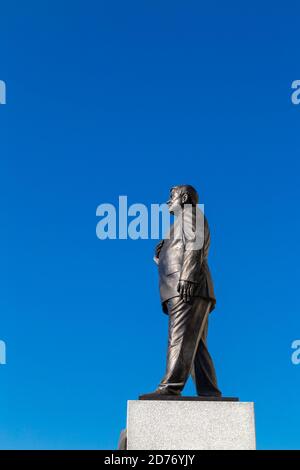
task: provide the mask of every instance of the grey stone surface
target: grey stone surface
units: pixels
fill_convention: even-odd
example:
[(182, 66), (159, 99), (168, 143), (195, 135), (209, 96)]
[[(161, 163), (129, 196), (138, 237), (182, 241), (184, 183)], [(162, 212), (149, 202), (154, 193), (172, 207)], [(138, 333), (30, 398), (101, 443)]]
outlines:
[(250, 402), (187, 401), (149, 400), (129, 400), (127, 404), (127, 450), (134, 450), (226, 450), (234, 449), (249, 450), (256, 448), (254, 413), (254, 404)]

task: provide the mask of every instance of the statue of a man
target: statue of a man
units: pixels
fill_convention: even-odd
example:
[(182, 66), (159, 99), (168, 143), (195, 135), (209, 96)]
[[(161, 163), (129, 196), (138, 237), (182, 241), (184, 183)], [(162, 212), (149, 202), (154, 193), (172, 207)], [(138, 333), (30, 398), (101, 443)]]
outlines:
[(163, 311), (167, 314), (169, 319), (168, 330), (168, 343), (166, 373), (155, 391), (139, 397), (143, 399), (154, 398), (164, 395), (180, 395), (190, 374), (193, 376), (198, 396), (220, 397), (221, 393), (217, 385), (216, 375), (212, 359), (208, 351), (206, 342), (208, 323), (208, 316), (215, 306), (215, 299), (212, 279), (210, 273), (207, 260), (210, 242), (210, 236), (209, 227), (205, 216), (198, 206), (198, 193), (191, 185), (181, 185), (172, 188), (170, 192), (170, 198), (167, 203), (170, 213), (175, 215), (176, 219), (170, 230), (168, 236), (157, 245), (154, 259), (158, 263), (160, 294)]

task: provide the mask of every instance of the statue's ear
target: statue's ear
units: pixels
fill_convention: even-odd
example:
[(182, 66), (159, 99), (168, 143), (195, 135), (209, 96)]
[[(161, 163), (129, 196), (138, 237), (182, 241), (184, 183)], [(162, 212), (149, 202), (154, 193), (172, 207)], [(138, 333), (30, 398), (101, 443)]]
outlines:
[(184, 193), (181, 198), (182, 205), (183, 204), (185, 204), (187, 202), (188, 198), (188, 194), (186, 193)]

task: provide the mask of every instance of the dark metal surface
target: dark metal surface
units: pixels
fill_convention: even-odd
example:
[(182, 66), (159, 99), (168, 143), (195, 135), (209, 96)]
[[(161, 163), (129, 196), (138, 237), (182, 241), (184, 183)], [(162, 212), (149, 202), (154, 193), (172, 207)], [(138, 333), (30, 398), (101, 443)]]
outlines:
[[(167, 399), (171, 396), (178, 399), (190, 374), (193, 378), (198, 396), (205, 395), (208, 400), (210, 396), (215, 399), (221, 396), (212, 359), (208, 351), (206, 343), (209, 313), (213, 310), (216, 301), (215, 298), (212, 278), (208, 266), (208, 255), (210, 243), (210, 234), (207, 220), (204, 217), (204, 225), (203, 242), (200, 249), (192, 249), (185, 233), (178, 237), (178, 226), (176, 221), (171, 227), (168, 238), (164, 239), (157, 245), (155, 253), (155, 260), (158, 265), (160, 294), (163, 310), (169, 317), (166, 373), (155, 391), (148, 394), (141, 395), (139, 399)], [(188, 185), (172, 187), (168, 203), (169, 211), (177, 216), (184, 214), (188, 207), (193, 208), (191, 212), (192, 216), (187, 222), (188, 230), (198, 230), (195, 220), (197, 212), (198, 195), (195, 189)], [(185, 230), (181, 223), (179, 230)]]
[(170, 395), (160, 396), (157, 395), (149, 398), (144, 398), (142, 394), (139, 398), (139, 400), (161, 400), (182, 401), (217, 401), (234, 402), (238, 402), (240, 398), (236, 397), (214, 397), (210, 396), (206, 397), (196, 396), (174, 396)]

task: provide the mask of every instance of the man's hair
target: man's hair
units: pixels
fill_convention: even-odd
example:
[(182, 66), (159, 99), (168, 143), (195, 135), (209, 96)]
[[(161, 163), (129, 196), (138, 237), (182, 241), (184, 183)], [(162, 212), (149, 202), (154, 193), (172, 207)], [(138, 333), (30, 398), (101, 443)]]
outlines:
[(172, 186), (171, 190), (179, 190), (181, 195), (185, 194), (186, 192), (188, 195), (188, 199), (187, 203), (189, 203), (193, 205), (197, 205), (199, 201), (199, 197), (197, 192), (195, 188), (193, 186), (189, 185), (178, 185), (173, 187)]

